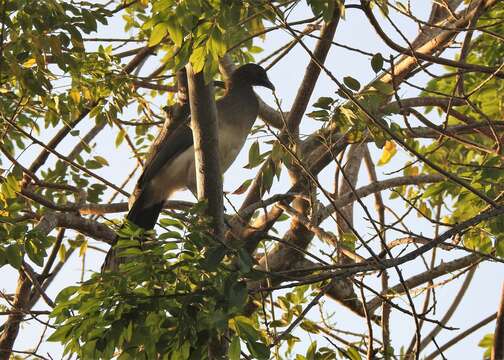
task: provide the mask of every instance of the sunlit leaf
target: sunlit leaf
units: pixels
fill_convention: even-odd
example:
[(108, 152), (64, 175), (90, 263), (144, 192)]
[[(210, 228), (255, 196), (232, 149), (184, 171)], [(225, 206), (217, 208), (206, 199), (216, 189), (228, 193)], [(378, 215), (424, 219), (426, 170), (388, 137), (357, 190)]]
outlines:
[(151, 35), (149, 39), (148, 46), (154, 46), (160, 43), (168, 33), (168, 29), (167, 24), (163, 23), (160, 23), (155, 25), (151, 32)]
[(381, 166), (387, 164), (397, 152), (397, 150), (395, 142), (387, 140), (382, 150), (382, 153), (377, 165)]

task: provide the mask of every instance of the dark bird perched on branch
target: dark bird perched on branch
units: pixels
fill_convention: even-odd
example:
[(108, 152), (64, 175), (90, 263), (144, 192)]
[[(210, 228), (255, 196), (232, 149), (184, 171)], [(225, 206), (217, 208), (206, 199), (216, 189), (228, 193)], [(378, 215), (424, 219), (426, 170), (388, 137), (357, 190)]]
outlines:
[[(130, 200), (130, 208), (127, 219), (140, 227), (147, 229), (153, 229), (165, 200), (175, 192), (187, 188), (196, 194), (196, 183), (193, 140), (192, 132), (188, 122), (180, 126), (167, 137), (152, 160), (146, 167), (138, 182), (134, 194)], [(258, 113), (258, 101), (252, 86), (264, 86), (274, 91), (274, 87), (268, 78), (265, 70), (257, 64), (246, 64), (235, 71), (226, 85), (226, 94), (216, 102), (219, 137), (219, 147), (221, 168), (224, 173), (234, 161), (244, 144)]]
[[(166, 137), (149, 163), (145, 168), (130, 199), (130, 209), (126, 217), (130, 221), (140, 227), (148, 230), (154, 227), (166, 199), (179, 190), (188, 189), (196, 194), (196, 182), (193, 138), (188, 115), (187, 120)], [(243, 146), (250, 131), (258, 115), (258, 100), (252, 86), (262, 86), (274, 90), (274, 86), (268, 78), (266, 72), (261, 66), (251, 63), (242, 66), (236, 70), (226, 84), (226, 93), (216, 103), (219, 139), (219, 150), (221, 170), (225, 172), (234, 161)], [(112, 255), (110, 250), (105, 261), (104, 268), (109, 267)]]

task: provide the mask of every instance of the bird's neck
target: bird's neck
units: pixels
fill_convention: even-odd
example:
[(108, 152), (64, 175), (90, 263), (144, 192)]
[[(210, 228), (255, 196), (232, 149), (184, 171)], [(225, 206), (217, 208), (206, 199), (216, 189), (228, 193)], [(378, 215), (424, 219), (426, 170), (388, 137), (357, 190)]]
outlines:
[(227, 91), (227, 95), (248, 93), (253, 94), (253, 89), (250, 83), (238, 78), (234, 78), (236, 79), (231, 79), (226, 85)]

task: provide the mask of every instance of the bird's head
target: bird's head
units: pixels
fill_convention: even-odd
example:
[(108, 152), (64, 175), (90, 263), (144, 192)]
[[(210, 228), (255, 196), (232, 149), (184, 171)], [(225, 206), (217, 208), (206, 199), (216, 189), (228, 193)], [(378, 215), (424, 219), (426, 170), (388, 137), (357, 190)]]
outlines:
[(234, 71), (231, 77), (231, 82), (237, 82), (244, 83), (251, 86), (262, 86), (268, 88), (273, 91), (276, 90), (274, 86), (271, 82), (268, 77), (265, 69), (258, 65), (253, 63), (249, 63), (240, 67)]

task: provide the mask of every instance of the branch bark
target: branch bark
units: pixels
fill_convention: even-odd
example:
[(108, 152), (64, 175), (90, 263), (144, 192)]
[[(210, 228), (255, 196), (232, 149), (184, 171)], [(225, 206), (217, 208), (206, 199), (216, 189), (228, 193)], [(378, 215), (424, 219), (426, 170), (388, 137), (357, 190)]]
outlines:
[[(283, 131), (280, 137), (283, 138), (286, 133), (296, 133), (303, 116), (305, 112), (321, 71), (319, 64), (323, 64), (327, 56), (331, 46), (331, 42), (334, 37), (340, 17), (339, 11), (336, 9), (332, 20), (324, 24), (319, 41), (317, 43), (313, 53), (313, 57), (307, 67), (301, 84), (298, 90), (292, 107), (287, 119), (287, 129)], [(268, 158), (259, 172), (259, 176), (255, 178), (249, 189), (247, 196), (241, 207), (244, 208), (260, 200), (262, 195), (260, 190), (262, 181), (260, 175), (265, 167), (271, 159)]]
[[(483, 258), (476, 254), (472, 254), (446, 263), (442, 263), (434, 268), (412, 277), (405, 281), (405, 285), (410, 289), (414, 288), (420, 285), (449, 273), (478, 263)], [(383, 297), (401, 294), (403, 291), (403, 284), (397, 284), (369, 301), (367, 305), (370, 312), (374, 311), (380, 306), (383, 301)]]
[(500, 304), (497, 313), (497, 320), (494, 335), (494, 342), (491, 355), (491, 360), (500, 360), (504, 359), (504, 281), (502, 285)]
[(469, 328), (453, 338), (449, 341), (443, 345), (436, 351), (428, 355), (424, 360), (433, 360), (438, 359), (438, 355), (440, 354), (461, 340), (465, 338), (482, 327), (486, 325), (496, 319), (498, 313), (494, 313)]
[(198, 200), (208, 200), (207, 214), (212, 217), (214, 235), (221, 240), (224, 230), (223, 214), (223, 190), (222, 175), (219, 158), (219, 140), (218, 133), (217, 112), (213, 94), (213, 83), (205, 84), (203, 72), (195, 73), (192, 67), (188, 65), (187, 72), (188, 78), (189, 100), (191, 111), (191, 124), (194, 142), (196, 176)]

